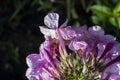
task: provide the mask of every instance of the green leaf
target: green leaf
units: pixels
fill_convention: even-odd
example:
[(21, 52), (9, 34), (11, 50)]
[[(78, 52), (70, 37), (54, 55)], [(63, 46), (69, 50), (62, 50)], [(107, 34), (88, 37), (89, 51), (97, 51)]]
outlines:
[(113, 11), (114, 16), (118, 17), (119, 15), (120, 17), (120, 1), (115, 7)]
[(94, 15), (91, 17), (94, 24), (100, 24), (101, 23), (101, 19), (97, 16)]
[(52, 7), (52, 3), (50, 2), (45, 2), (43, 5), (38, 8), (38, 11), (43, 10), (50, 9)]
[(80, 26), (80, 22), (78, 21), (76, 21), (75, 24), (78, 28)]
[(39, 0), (33, 0), (31, 4), (31, 6), (35, 6), (38, 2), (39, 4)]
[(71, 13), (71, 0), (66, 0), (66, 4), (67, 12), (67, 17), (70, 21)]
[(72, 8), (72, 11), (71, 9), (73, 19), (77, 19), (78, 17), (78, 15), (75, 9), (76, 8)]
[(116, 17), (115, 19), (115, 17), (111, 17), (109, 20), (112, 25), (119, 29), (120, 29), (120, 17)]
[(112, 13), (110, 9), (111, 8), (106, 7), (108, 6), (100, 5), (94, 5), (90, 7), (90, 8), (94, 14), (97, 14), (95, 15), (99, 16), (103, 18), (108, 17), (112, 15)]
[(109, 19), (110, 23), (114, 26), (117, 26), (117, 24), (114, 17), (112, 17)]
[(116, 21), (117, 19), (117, 26), (120, 30), (120, 17), (117, 17)]

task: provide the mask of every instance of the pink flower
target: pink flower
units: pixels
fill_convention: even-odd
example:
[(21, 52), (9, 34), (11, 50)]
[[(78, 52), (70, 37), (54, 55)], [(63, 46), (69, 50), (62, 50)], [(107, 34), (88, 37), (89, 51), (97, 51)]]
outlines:
[[(50, 40), (46, 39), (46, 41), (41, 45), (40, 52), (39, 54), (35, 54), (35, 53), (28, 55), (27, 59), (26, 57), (27, 64), (29, 67), (26, 73), (27, 78), (30, 80), (51, 80), (53, 78), (58, 78), (60, 77), (59, 73), (59, 69), (57, 65), (58, 65), (58, 61), (55, 57), (54, 59), (53, 56), (57, 56), (57, 54), (51, 54), (54, 52), (50, 50), (50, 47), (55, 48), (54, 46), (50, 46), (53, 45), (57, 46), (59, 45), (51, 44), (50, 44), (51, 40), (50, 38)], [(54, 41), (53, 43), (55, 43)], [(57, 53), (56, 51), (55, 53)]]
[[(28, 56), (26, 59), (28, 67), (29, 67), (26, 73), (27, 78), (30, 80), (49, 80), (56, 79), (56, 78), (60, 80), (64, 79), (68, 79), (68, 77), (71, 77), (75, 79), (92, 79), (111, 80), (120, 80), (120, 43), (118, 43), (112, 35), (106, 35), (103, 29), (99, 26), (95, 26), (88, 28), (86, 27), (88, 26), (76, 27), (72, 27), (70, 26), (66, 27), (67, 25), (67, 21), (64, 23), (59, 27), (58, 23), (59, 21), (59, 15), (56, 13), (50, 13), (45, 16), (44, 22), (46, 26), (40, 26), (40, 31), (44, 34), (45, 40), (40, 46), (39, 50), (39, 54), (34, 53), (29, 55)], [(73, 53), (77, 53), (75, 54), (68, 54), (66, 48), (67, 45), (71, 51), (72, 50)], [(79, 75), (80, 77), (80, 78), (78, 77)], [(87, 74), (87, 78), (86, 76)]]

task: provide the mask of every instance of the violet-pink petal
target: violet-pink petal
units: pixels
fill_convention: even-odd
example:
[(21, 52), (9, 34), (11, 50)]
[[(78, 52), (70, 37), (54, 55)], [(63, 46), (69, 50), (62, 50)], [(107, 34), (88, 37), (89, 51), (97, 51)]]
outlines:
[(57, 70), (58, 70), (58, 68), (56, 64), (55, 65), (55, 61), (51, 55), (48, 51), (44, 49), (45, 50), (44, 54), (46, 59), (49, 63), (50, 64), (51, 64), (54, 69)]
[(41, 76), (40, 75), (42, 72), (42, 68), (35, 68), (37, 69), (28, 68), (26, 72), (26, 77), (30, 80), (43, 80)]
[[(106, 78), (108, 74), (109, 75), (109, 74), (113, 74), (110, 77), (113, 78), (114, 80), (117, 80), (114, 77), (116, 75), (117, 77), (120, 78), (120, 62), (117, 62), (111, 65), (105, 69), (104, 71), (102, 72), (102, 74), (101, 74), (102, 78)], [(114, 76), (113, 76), (114, 75)], [(112, 80), (112, 79), (111, 80)]]
[(31, 68), (35, 68), (40, 65), (41, 66), (43, 66), (45, 62), (45, 59), (43, 58), (44, 59), (40, 58), (39, 54), (31, 54), (27, 56), (26, 61), (27, 65)]
[(90, 27), (88, 30), (91, 34), (96, 35), (104, 35), (104, 30), (99, 26), (92, 26), (94, 27)]
[(76, 33), (74, 29), (75, 28), (73, 28), (70, 26), (69, 26), (65, 28), (61, 28), (60, 31), (62, 38), (66, 40), (70, 40), (76, 37), (77, 37)]
[(71, 41), (70, 45), (69, 43), (69, 48), (74, 51), (76, 51), (80, 49), (84, 51), (87, 47), (88, 45), (86, 42), (82, 41)]
[(113, 48), (114, 44), (115, 43), (109, 42), (111, 43), (107, 43), (106, 47), (105, 45), (105, 50), (104, 51), (98, 60), (98, 61), (104, 57), (106, 55), (107, 55), (108, 52)]
[(61, 28), (65, 28), (66, 27), (68, 23), (68, 19), (59, 27)]

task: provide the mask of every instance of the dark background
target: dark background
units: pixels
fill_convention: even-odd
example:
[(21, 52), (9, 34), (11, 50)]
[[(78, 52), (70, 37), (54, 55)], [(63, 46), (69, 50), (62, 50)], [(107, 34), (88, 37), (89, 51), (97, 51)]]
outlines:
[(44, 17), (47, 13), (52, 12), (56, 12), (60, 14), (60, 20), (59, 25), (62, 24), (66, 19), (70, 20), (68, 25), (75, 25), (80, 26), (85, 24), (89, 26), (98, 25), (99, 25), (105, 29), (105, 32), (110, 34), (116, 36), (118, 41), (120, 41), (120, 4), (119, 0), (0, 0), (0, 79), (3, 80), (27, 80), (25, 76), (25, 74), (27, 67), (26, 62), (25, 60), (27, 55), (34, 52), (38, 53), (38, 49), (40, 44), (44, 41), (44, 38), (40, 31), (38, 26), (43, 25), (44, 25)]

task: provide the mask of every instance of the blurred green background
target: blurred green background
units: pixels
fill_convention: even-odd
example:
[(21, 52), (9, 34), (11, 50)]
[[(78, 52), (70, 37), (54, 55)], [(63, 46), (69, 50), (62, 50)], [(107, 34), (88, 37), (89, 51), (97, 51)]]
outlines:
[(120, 4), (119, 0), (1, 0), (0, 3), (0, 79), (3, 80), (27, 80), (25, 76), (25, 74), (27, 67), (26, 62), (25, 60), (27, 55), (33, 52), (39, 53), (38, 52), (39, 45), (44, 41), (44, 40), (43, 36), (39, 30), (39, 25), (44, 25), (44, 17), (47, 13), (52, 12), (56, 12), (60, 14), (60, 22), (58, 23), (62, 24), (66, 19), (70, 20), (68, 25), (75, 25), (80, 26), (85, 24), (89, 26), (98, 25), (102, 26), (107, 34), (110, 34), (116, 37), (119, 42), (120, 40)]

